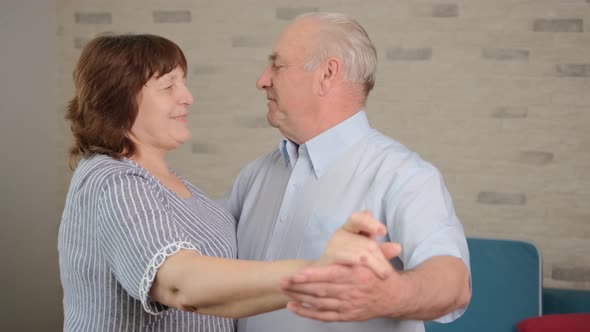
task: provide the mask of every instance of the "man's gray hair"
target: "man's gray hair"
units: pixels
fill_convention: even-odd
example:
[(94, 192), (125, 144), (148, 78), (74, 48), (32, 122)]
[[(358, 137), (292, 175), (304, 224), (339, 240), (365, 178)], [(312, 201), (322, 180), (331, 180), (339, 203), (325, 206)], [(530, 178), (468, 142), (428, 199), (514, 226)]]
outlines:
[(312, 12), (300, 15), (294, 19), (297, 21), (306, 18), (312, 18), (317, 20), (320, 24), (320, 32), (316, 41), (316, 45), (305, 66), (305, 70), (313, 70), (322, 62), (332, 56), (337, 57), (342, 61), (343, 67), (343, 76), (346, 81), (353, 83), (359, 83), (363, 84), (366, 96), (373, 87), (375, 82), (377, 62), (377, 55), (376, 50), (365, 29), (355, 20), (348, 16), (338, 13), (330, 13)]

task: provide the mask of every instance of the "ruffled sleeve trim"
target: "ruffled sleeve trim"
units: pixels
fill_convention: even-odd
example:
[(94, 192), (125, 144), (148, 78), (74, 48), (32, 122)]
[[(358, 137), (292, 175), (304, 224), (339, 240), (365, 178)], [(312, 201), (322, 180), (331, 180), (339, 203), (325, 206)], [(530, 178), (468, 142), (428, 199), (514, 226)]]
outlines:
[(164, 311), (168, 309), (168, 307), (159, 303), (152, 301), (149, 297), (149, 292), (159, 268), (168, 257), (173, 255), (182, 249), (194, 250), (200, 253), (199, 247), (191, 243), (183, 241), (179, 241), (170, 244), (158, 251), (153, 257), (148, 264), (148, 266), (141, 280), (140, 289), (140, 300), (145, 311), (154, 315), (159, 315)]

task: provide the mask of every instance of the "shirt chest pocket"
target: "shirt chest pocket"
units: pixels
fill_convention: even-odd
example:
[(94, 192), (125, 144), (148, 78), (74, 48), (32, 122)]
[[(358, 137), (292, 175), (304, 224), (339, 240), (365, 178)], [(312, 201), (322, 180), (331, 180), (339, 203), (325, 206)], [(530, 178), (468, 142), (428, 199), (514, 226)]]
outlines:
[(342, 226), (345, 223), (346, 219), (332, 216), (316, 215), (311, 217), (304, 231), (303, 239), (299, 249), (298, 256), (299, 259), (314, 260), (319, 259), (323, 253), (329, 240), (336, 230)]

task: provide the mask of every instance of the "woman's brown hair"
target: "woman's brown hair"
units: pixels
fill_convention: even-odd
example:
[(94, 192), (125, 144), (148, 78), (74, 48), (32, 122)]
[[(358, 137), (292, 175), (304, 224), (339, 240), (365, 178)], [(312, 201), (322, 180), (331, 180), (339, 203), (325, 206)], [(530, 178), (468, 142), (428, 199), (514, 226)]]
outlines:
[(156, 35), (142, 34), (144, 35), (105, 35), (94, 38), (84, 47), (73, 73), (75, 93), (68, 105), (65, 118), (71, 121), (71, 128), (74, 138), (74, 143), (69, 152), (70, 162), (72, 166), (79, 157), (88, 158), (95, 154), (104, 154), (117, 159), (132, 156), (136, 151), (136, 146), (129, 137), (130, 130), (136, 118), (138, 110), (137, 95), (152, 76), (160, 77), (180, 66), (186, 75), (187, 63), (182, 50), (172, 41)]

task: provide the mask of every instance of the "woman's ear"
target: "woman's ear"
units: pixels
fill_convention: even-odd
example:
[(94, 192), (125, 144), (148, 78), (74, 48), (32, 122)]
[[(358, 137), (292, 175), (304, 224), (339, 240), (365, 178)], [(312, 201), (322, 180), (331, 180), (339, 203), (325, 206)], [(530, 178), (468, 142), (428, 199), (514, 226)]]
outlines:
[(342, 67), (339, 58), (329, 58), (322, 66), (320, 75), (319, 95), (323, 96), (327, 95), (339, 79), (340, 79)]

